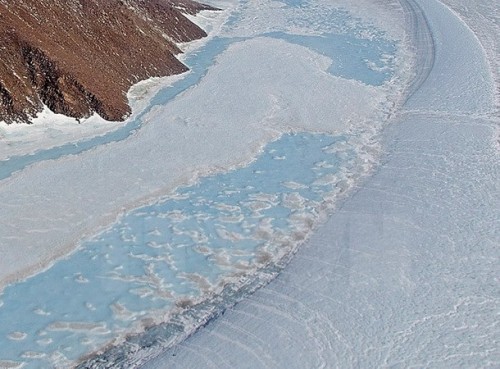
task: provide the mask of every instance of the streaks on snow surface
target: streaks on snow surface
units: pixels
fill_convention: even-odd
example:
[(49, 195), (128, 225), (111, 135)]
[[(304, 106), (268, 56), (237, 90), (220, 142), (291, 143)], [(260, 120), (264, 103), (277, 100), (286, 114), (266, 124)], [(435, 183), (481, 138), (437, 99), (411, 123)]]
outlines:
[[(491, 148), (493, 120), (468, 114), (488, 114), (491, 88), (480, 48), (445, 9), (433, 0), (401, 1), (417, 53), (417, 77), (408, 90), (409, 99), (400, 125), (388, 131), (386, 163), (343, 206), (272, 284), (261, 290), (201, 332), (164, 355), (170, 367), (259, 368), (285, 366), (290, 368), (317, 367), (428, 366), (439, 367), (482, 364), (486, 367), (498, 365), (498, 331), (495, 312), (499, 305), (493, 270), (498, 270), (498, 199), (490, 195), (498, 191), (498, 153)], [(43, 273), (6, 289), (0, 299), (0, 314), (10, 319), (0, 327), (0, 367), (61, 367), (129, 332), (148, 329), (118, 348), (90, 361), (89, 367), (125, 367), (136, 359), (138, 363), (184, 336), (243, 296), (234, 291), (250, 292), (281, 269), (280, 259), (291, 253), (330, 208), (339, 193), (350, 186), (350, 176), (363, 170), (355, 137), (300, 133), (287, 135), (268, 145), (256, 161), (244, 168), (202, 179), (195, 185), (179, 189), (174, 196), (127, 214), (116, 224)], [(220, 38), (200, 53), (205, 64), (189, 83), (195, 85), (215, 58), (229, 43), (264, 35), (307, 47), (333, 60), (329, 73), (376, 86), (386, 82), (395, 66), (395, 46), (369, 27), (359, 27), (359, 19), (344, 20), (347, 13), (322, 11), (328, 7), (293, 1), (286, 7), (273, 7), (274, 23), (262, 18), (262, 30), (252, 12), (233, 20), (234, 38)], [(152, 104), (165, 104), (172, 96), (159, 94)], [(454, 45), (444, 42), (450, 33), (458, 38)], [(82, 150), (54, 151), (55, 157)], [(341, 29), (325, 27), (334, 18)], [(149, 368), (164, 368), (164, 362), (152, 362)], [(357, 58), (350, 69), (345, 69), (349, 58)], [(171, 324), (151, 326), (173, 317)], [(469, 74), (464, 59), (475, 67)], [(124, 131), (118, 140), (128, 137), (131, 131)]]

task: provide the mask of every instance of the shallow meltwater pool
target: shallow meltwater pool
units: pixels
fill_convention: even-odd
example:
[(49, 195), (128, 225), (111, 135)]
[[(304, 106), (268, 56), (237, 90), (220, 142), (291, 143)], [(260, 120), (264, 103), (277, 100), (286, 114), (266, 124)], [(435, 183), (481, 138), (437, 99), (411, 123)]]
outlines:
[[(56, 262), (46, 270), (23, 281), (7, 286), (0, 296), (0, 368), (66, 368), (108, 345), (120, 345), (129, 334), (147, 331), (151, 340), (158, 339), (150, 329), (175, 317), (179, 326), (183, 324), (179, 316), (209, 300), (222, 307), (235, 302), (224, 299), (224, 289), (229, 285), (239, 287), (252, 284), (263, 273), (280, 271), (287, 259), (331, 211), (338, 196), (352, 186), (352, 179), (362, 174), (364, 168), (358, 137), (353, 133), (326, 134), (300, 131), (284, 133), (275, 141), (267, 144), (257, 158), (246, 166), (200, 179), (194, 184), (176, 189), (174, 193), (127, 213), (101, 233), (83, 241), (76, 251)], [(395, 74), (396, 45), (381, 33), (353, 18), (344, 10), (335, 10), (328, 14), (318, 14), (310, 35), (284, 27), (280, 30), (265, 30), (255, 35), (276, 38), (304, 46), (333, 60), (328, 73), (343, 79), (353, 79), (367, 85), (381, 86)], [(226, 31), (225, 35), (215, 38), (187, 62), (194, 71), (176, 86), (159, 92), (150, 106), (166, 104), (177, 94), (198, 82), (228, 45), (252, 37)], [(142, 115), (119, 131), (75, 145), (71, 144), (23, 157), (13, 158), (0, 168), (0, 180), (33, 163), (81, 152), (100, 145), (126, 139), (141, 126)], [(307, 3), (290, 1), (285, 11), (297, 11), (296, 24), (304, 26), (315, 13), (313, 7), (306, 13)], [(242, 15), (250, 5), (243, 6), (226, 26), (236, 27), (247, 18)], [(181, 328), (162, 335), (161, 339), (175, 341), (175, 336), (186, 332)], [(335, 29), (330, 23), (341, 25)]]
[(106, 231), (83, 243), (80, 249), (42, 273), (5, 289), (1, 299), (1, 317), (10, 317), (0, 325), (0, 337), (8, 337), (0, 347), (0, 358), (15, 361), (21, 359), (28, 363), (28, 368), (40, 367), (39, 361), (55, 364), (73, 360), (132, 330), (140, 329), (143, 323), (176, 306), (194, 303), (211, 293), (218, 292), (229, 282), (249, 278), (260, 269), (278, 262), (301, 242), (328, 208), (325, 198), (346, 187), (346, 174), (355, 164), (356, 155), (343, 136), (335, 137), (319, 134), (300, 133), (285, 135), (268, 145), (258, 159), (246, 167), (202, 179), (195, 185), (178, 189), (175, 194), (155, 204), (134, 210)]

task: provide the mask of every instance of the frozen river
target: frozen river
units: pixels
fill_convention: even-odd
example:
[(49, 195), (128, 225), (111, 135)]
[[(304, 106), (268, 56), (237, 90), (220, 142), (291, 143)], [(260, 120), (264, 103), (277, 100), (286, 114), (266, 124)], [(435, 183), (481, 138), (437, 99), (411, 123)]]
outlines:
[[(0, 296), (0, 367), (36, 368), (67, 367), (108, 344), (116, 345), (79, 366), (96, 368), (135, 367), (158, 355), (145, 368), (381, 367), (386, 366), (469, 367), (498, 365), (498, 264), (499, 221), (497, 124), (493, 78), (484, 47), (456, 13), (435, 0), (388, 1), (383, 7), (375, 1), (321, 2), (230, 2), (214, 4), (227, 10), (213, 26), (212, 39), (185, 58), (193, 72), (157, 93), (146, 108), (125, 126), (106, 135), (11, 158), (0, 167), (0, 200), (4, 206), (0, 218), (1, 276), (4, 284), (45, 267), (44, 271), (5, 287)], [(181, 341), (209, 321), (207, 326)]]

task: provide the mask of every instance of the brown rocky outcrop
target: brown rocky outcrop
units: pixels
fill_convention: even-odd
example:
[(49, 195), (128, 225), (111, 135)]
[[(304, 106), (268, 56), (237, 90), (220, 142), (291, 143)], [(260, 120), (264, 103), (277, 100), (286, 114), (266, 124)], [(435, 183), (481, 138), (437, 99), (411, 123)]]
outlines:
[(123, 120), (130, 112), (125, 94), (133, 83), (154, 76), (164, 76), (183, 72), (188, 69), (174, 57), (180, 52), (175, 43), (189, 41), (206, 36), (205, 32), (185, 17), (183, 13), (192, 14), (211, 7), (188, 0), (0, 0), (0, 121), (13, 122), (28, 122), (46, 105), (54, 112), (77, 118), (87, 117), (95, 112), (107, 120)]

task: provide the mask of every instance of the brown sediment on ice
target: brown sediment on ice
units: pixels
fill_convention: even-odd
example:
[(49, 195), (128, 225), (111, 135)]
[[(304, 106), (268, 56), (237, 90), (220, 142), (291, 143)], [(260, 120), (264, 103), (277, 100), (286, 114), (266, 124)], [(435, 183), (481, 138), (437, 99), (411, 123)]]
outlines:
[(126, 94), (130, 86), (144, 79), (181, 73), (188, 69), (174, 56), (181, 52), (175, 44), (202, 38), (207, 34), (183, 15), (214, 8), (188, 0), (30, 0), (22, 1), (0, 0), (0, 120), (8, 123), (19, 122), (29, 122), (45, 105), (54, 112), (77, 118), (84, 118), (96, 113), (107, 120), (122, 120), (130, 114)]

